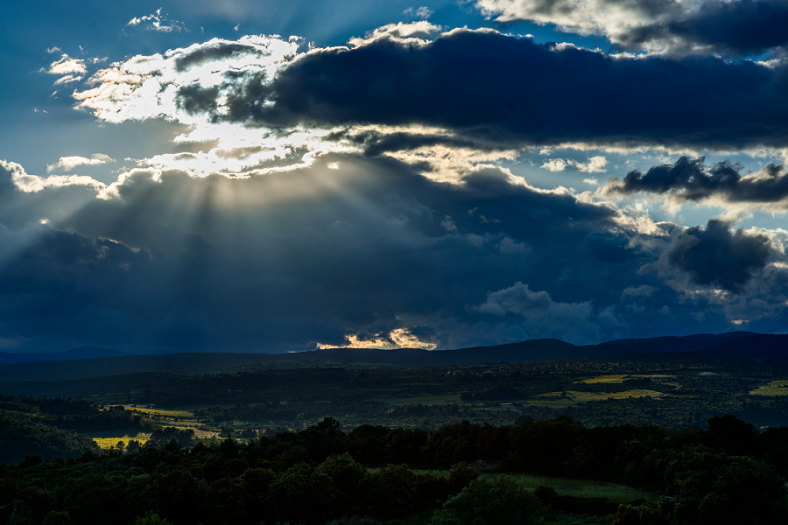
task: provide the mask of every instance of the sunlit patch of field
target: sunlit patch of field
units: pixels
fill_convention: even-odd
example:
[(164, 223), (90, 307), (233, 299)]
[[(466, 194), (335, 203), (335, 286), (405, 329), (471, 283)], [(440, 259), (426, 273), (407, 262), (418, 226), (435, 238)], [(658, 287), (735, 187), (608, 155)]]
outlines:
[(190, 429), (194, 431), (195, 435), (198, 439), (213, 439), (219, 437), (219, 432), (215, 431), (198, 428), (201, 424), (196, 420), (193, 419), (189, 420), (177, 420), (177, 419), (159, 423), (167, 427), (173, 427), (181, 429)]
[(771, 396), (788, 396), (788, 379), (779, 379), (771, 382), (766, 385), (763, 385), (749, 393), (752, 395)]
[[(656, 502), (658, 498), (656, 494), (624, 485), (618, 484), (567, 478), (561, 478), (524, 474), (511, 475), (485, 473), (480, 476), (487, 479), (497, 479), (501, 477), (507, 477), (512, 479), (529, 490), (533, 490), (540, 486), (554, 488), (559, 495), (569, 495), (584, 498), (607, 498), (613, 501), (626, 504), (638, 499)], [(448, 471), (442, 470), (414, 470), (415, 473), (424, 474), (429, 473), (439, 476), (448, 477)]]
[(126, 446), (130, 440), (135, 440), (143, 444), (147, 442), (152, 434), (148, 433), (143, 433), (132, 430), (125, 430), (121, 429), (119, 430), (88, 433), (84, 434), (93, 439), (93, 441), (103, 449), (114, 448), (119, 441), (123, 441)]
[(391, 405), (407, 405), (414, 404), (431, 405), (451, 403), (455, 403), (460, 400), (460, 394), (441, 394), (439, 395), (423, 396), (404, 398), (399, 398), (385, 399), (381, 400)]
[(622, 383), (624, 379), (628, 377), (628, 375), (608, 375), (598, 376), (579, 381), (578, 382), (589, 384), (600, 383)]
[(676, 377), (675, 375), (659, 374), (615, 374), (613, 375), (606, 375), (598, 376), (582, 380), (576, 381), (578, 383), (592, 384), (607, 383), (622, 383), (627, 379), (642, 379), (646, 378), (651, 379), (663, 379)]
[(159, 417), (175, 419), (186, 418), (193, 418), (194, 416), (193, 412), (182, 410), (170, 410), (151, 408), (131, 407), (125, 406), (124, 408), (127, 410), (140, 413), (149, 417)]
[(528, 404), (538, 406), (564, 406), (593, 401), (604, 401), (610, 399), (620, 399), (650, 397), (655, 398), (662, 397), (663, 393), (651, 390), (639, 389), (628, 390), (628, 391), (613, 393), (606, 393), (602, 392), (596, 393), (572, 391), (567, 391), (564, 397), (562, 392), (553, 392), (539, 395), (528, 400)]
[(201, 440), (210, 439), (216, 439), (220, 437), (220, 434), (217, 432), (195, 429), (194, 431), (197, 438)]

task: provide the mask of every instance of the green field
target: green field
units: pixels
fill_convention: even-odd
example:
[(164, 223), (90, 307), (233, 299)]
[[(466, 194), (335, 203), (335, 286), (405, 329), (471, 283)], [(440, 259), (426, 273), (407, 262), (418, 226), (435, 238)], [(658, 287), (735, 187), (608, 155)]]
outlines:
[[(513, 479), (520, 485), (530, 490), (534, 490), (541, 486), (552, 488), (560, 495), (568, 495), (583, 498), (606, 498), (624, 504), (640, 499), (652, 502), (657, 502), (658, 498), (656, 494), (624, 485), (611, 483), (525, 474), (482, 474), (481, 478), (495, 479), (506, 477)], [(442, 470), (413, 470), (420, 474), (429, 473), (447, 478), (450, 472)]]
[(624, 379), (628, 377), (627, 375), (616, 374), (618, 375), (604, 375), (586, 379), (578, 382), (590, 384), (599, 383), (622, 383)]
[[(624, 485), (585, 480), (557, 478), (544, 476), (522, 474), (520, 475), (507, 475), (521, 485), (532, 490), (540, 486), (554, 488), (559, 495), (569, 495), (584, 498), (606, 498), (624, 504), (640, 499), (656, 502), (657, 498), (655, 494), (630, 487)], [(483, 474), (482, 477), (495, 479), (505, 475), (499, 474)]]
[(750, 392), (751, 395), (768, 396), (788, 396), (788, 379), (782, 379), (773, 381)]
[(603, 392), (597, 393), (573, 391), (559, 392), (552, 392), (540, 395), (534, 398), (529, 399), (528, 403), (535, 406), (565, 406), (594, 401), (604, 401), (614, 399), (627, 399), (631, 398), (635, 399), (645, 397), (658, 398), (664, 395), (660, 392), (651, 390), (637, 389), (622, 392), (610, 393)]
[(152, 408), (147, 408), (124, 406), (125, 409), (130, 411), (139, 413), (147, 417), (166, 418), (175, 419), (194, 418), (193, 412), (182, 410), (171, 410)]

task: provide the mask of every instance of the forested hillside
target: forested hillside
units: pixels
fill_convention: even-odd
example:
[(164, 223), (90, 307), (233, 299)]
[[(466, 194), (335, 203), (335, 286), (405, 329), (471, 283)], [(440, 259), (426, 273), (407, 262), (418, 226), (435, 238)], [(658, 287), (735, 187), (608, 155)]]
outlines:
[[(566, 417), (540, 421), (525, 419), (512, 426), (477, 425), (462, 421), (429, 434), (425, 431), (364, 426), (347, 433), (339, 430), (339, 423), (331, 418), (298, 433), (286, 433), (242, 443), (229, 439), (210, 446), (199, 444), (187, 450), (175, 439), (160, 449), (149, 445), (134, 453), (83, 454), (78, 458), (45, 460), (31, 455), (19, 464), (0, 467), (0, 502), (18, 500), (18, 518), (35, 523), (58, 519), (86, 525), (145, 523), (252, 525), (283, 522), (319, 525), (326, 523), (370, 523), (393, 520), (439, 525), (469, 523), (466, 518), (476, 516), (479, 524), (495, 523), (515, 506), (519, 511), (517, 523), (537, 523), (541, 518), (562, 523), (603, 522), (619, 524), (779, 524), (788, 521), (788, 503), (783, 479), (788, 473), (788, 427), (758, 432), (749, 424), (728, 416), (710, 420), (707, 431), (628, 425), (588, 428)], [(655, 493), (654, 498), (625, 502), (604, 498), (565, 496), (546, 486), (531, 492), (520, 487), (517, 472), (629, 484)], [(479, 474), (478, 470), (514, 475), (510, 478), (487, 474)], [(12, 510), (5, 508), (0, 511), (10, 519)]]
[(93, 441), (81, 433), (124, 428), (142, 428), (143, 422), (139, 415), (132, 414), (119, 407), (111, 407), (103, 409), (90, 402), (63, 398), (39, 398), (6, 396), (0, 395), (0, 462), (17, 462), (29, 454), (39, 455), (47, 460), (56, 457), (78, 456), (87, 451), (97, 452), (98, 448)]

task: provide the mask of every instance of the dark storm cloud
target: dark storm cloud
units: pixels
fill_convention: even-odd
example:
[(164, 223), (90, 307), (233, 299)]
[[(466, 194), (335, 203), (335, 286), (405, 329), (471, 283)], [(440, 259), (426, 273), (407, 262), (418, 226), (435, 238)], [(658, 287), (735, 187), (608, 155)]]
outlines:
[(226, 84), (228, 115), (219, 115), (214, 94), (197, 88), (181, 89), (179, 96), (182, 107), (206, 110), (206, 100), (213, 98), (212, 117), (266, 126), (379, 124), (400, 125), (414, 124), (435, 125), (474, 136), (507, 142), (549, 144), (573, 141), (708, 147), (743, 147), (754, 144), (783, 146), (788, 136), (788, 104), (785, 97), (786, 77), (784, 68), (773, 70), (750, 62), (732, 63), (712, 58), (692, 58), (679, 61), (657, 58), (624, 59), (567, 46), (543, 45), (489, 31), (454, 30), (421, 47), (384, 38), (351, 50), (329, 49), (311, 53), (280, 70), (270, 85), (249, 77)]
[[(612, 207), (587, 203), (564, 191), (549, 192), (528, 187), (495, 167), (466, 172), (456, 184), (436, 183), (391, 158), (331, 154), (320, 158), (313, 166), (239, 180), (216, 175), (193, 179), (185, 172), (136, 170), (107, 190), (107, 198), (90, 200), (51, 226), (0, 225), (0, 310), (8, 313), (0, 327), (0, 338), (27, 341), (30, 348), (58, 348), (88, 344), (130, 349), (258, 349), (279, 350), (312, 348), (315, 343), (342, 344), (350, 333), (385, 339), (392, 330), (404, 328), (441, 348), (500, 343), (538, 337), (560, 337), (576, 342), (597, 341), (623, 334), (640, 335), (660, 332), (668, 303), (678, 330), (699, 330), (693, 313), (703, 309), (706, 329), (725, 330), (720, 306), (675, 301), (676, 292), (656, 275), (638, 270), (659, 260), (700, 283), (713, 283), (738, 291), (762, 269), (771, 252), (761, 236), (726, 232), (724, 223), (677, 233), (678, 227), (663, 223), (653, 240), (662, 250), (639, 250), (648, 237)], [(25, 194), (12, 187), (6, 205), (30, 204), (31, 210), (57, 204), (58, 187)], [(633, 289), (648, 289), (649, 294), (632, 294)], [(544, 308), (530, 308), (534, 300)]]
[(672, 42), (673, 51), (678, 51), (696, 46), (703, 46), (713, 51), (742, 55), (757, 54), (763, 51), (786, 45), (788, 41), (788, 5), (784, 2), (738, 0), (727, 2), (723, 1), (707, 2), (690, 15), (681, 15), (670, 18), (666, 21), (634, 28), (620, 36), (620, 45), (629, 48), (639, 48), (644, 44), (651, 42)]
[(366, 156), (375, 156), (390, 152), (412, 150), (425, 147), (444, 146), (451, 148), (464, 148), (487, 152), (500, 150), (506, 147), (506, 144), (496, 143), (486, 143), (478, 137), (473, 138), (432, 134), (418, 134), (403, 132), (383, 133), (371, 130), (365, 131), (344, 130), (327, 135), (326, 140), (332, 141), (345, 140), (357, 145), (361, 146)]
[(755, 274), (764, 268), (773, 254), (773, 250), (767, 237), (759, 234), (747, 234), (741, 229), (731, 232), (729, 222), (713, 219), (707, 222), (705, 230), (699, 227), (689, 228), (674, 240), (666, 253), (669, 264), (687, 273), (696, 285), (717, 285), (731, 292), (740, 292), (745, 284), (753, 278)]
[(185, 71), (194, 66), (214, 61), (219, 61), (230, 58), (234, 58), (243, 55), (250, 55), (263, 56), (263, 53), (258, 49), (252, 46), (242, 44), (225, 42), (220, 42), (215, 44), (207, 46), (202, 46), (197, 49), (182, 55), (175, 59), (175, 67), (176, 71), (181, 72)]
[(220, 92), (218, 87), (204, 88), (198, 84), (187, 85), (179, 89), (178, 107), (191, 115), (203, 113), (212, 113), (216, 108), (216, 102)]
[[(612, 326), (600, 312), (633, 283), (621, 275), (634, 272), (644, 259), (633, 251), (617, 256), (619, 272), (608, 272), (606, 261), (573, 249), (598, 231), (616, 231), (618, 212), (608, 207), (584, 203), (567, 193), (544, 192), (513, 182), (499, 169), (468, 172), (459, 184), (437, 184), (390, 159), (331, 155), (312, 167), (240, 180), (215, 175), (196, 179), (180, 172), (135, 171), (114, 188), (113, 198), (94, 200), (59, 222), (56, 229), (4, 230), (0, 260), (0, 309), (11, 310), (15, 304), (27, 305), (1, 329), (0, 337), (132, 348), (305, 349), (317, 342), (341, 344), (348, 333), (388, 335), (391, 330), (410, 327), (443, 348), (557, 334), (556, 325), (547, 318), (502, 317), (475, 309), (490, 295), (519, 283), (530, 283), (532, 291), (550, 299), (553, 311), (562, 312), (566, 338), (580, 342), (599, 339)], [(604, 243), (623, 245), (624, 233), (603, 235)], [(578, 315), (585, 320), (574, 333), (565, 321)], [(448, 232), (441, 223), (450, 215), (456, 230)], [(326, 169), (330, 162), (338, 162), (341, 169)], [(588, 271), (600, 278), (587, 280)]]
[(617, 178), (612, 179), (604, 190), (608, 192), (629, 195), (642, 192), (646, 193), (669, 194), (685, 201), (697, 201), (715, 196), (730, 202), (770, 203), (782, 201), (788, 198), (788, 174), (783, 166), (770, 164), (754, 175), (742, 176), (742, 166), (725, 161), (706, 167), (704, 157), (693, 159), (682, 156), (676, 163), (652, 167), (645, 173), (638, 170), (631, 171), (619, 182)]

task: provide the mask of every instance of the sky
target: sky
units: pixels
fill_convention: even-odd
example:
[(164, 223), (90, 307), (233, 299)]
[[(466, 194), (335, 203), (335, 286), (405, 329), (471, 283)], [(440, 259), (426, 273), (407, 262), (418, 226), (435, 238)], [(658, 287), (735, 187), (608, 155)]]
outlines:
[(116, 2), (42, 0), (2, 5), (0, 22), (0, 352), (61, 351), (82, 346), (108, 347), (133, 353), (211, 351), (280, 352), (339, 347), (450, 349), (551, 337), (583, 345), (618, 339), (738, 331), (785, 333), (788, 328), (788, 172), (788, 0), (323, 0), (192, 0)]

